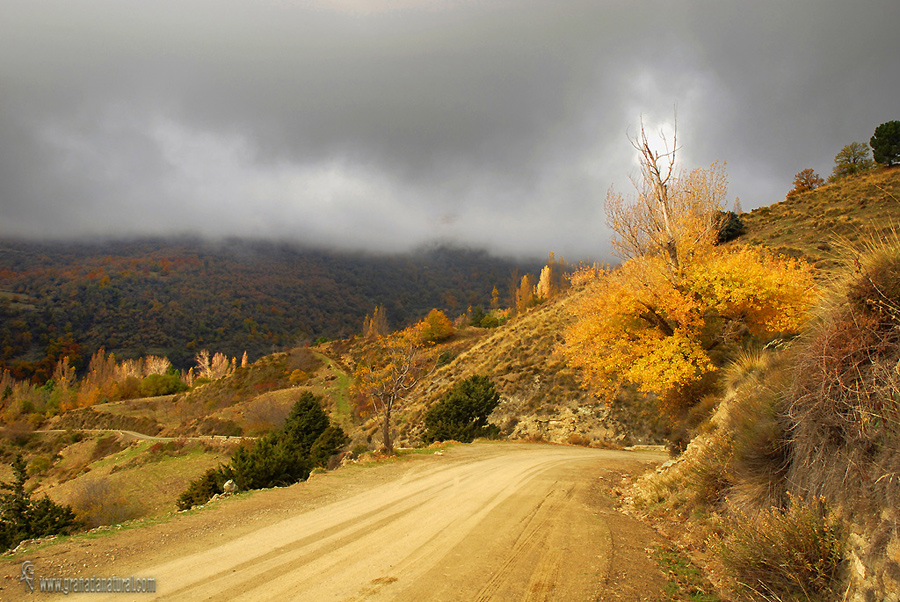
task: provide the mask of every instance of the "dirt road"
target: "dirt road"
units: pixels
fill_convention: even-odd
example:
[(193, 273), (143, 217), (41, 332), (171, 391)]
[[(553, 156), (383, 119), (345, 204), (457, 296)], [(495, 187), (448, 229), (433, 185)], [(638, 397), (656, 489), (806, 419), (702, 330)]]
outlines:
[[(255, 600), (660, 600), (664, 578), (646, 552), (654, 536), (643, 526), (615, 511), (608, 490), (623, 471), (635, 471), (661, 459), (660, 454), (521, 444), (483, 444), (450, 448), (442, 455), (428, 455), (373, 467), (349, 467), (293, 487), (237, 496), (160, 524), (122, 531), (99, 539), (80, 538), (21, 554), (1, 566), (7, 575), (0, 596), (10, 600), (25, 592), (18, 578), (22, 561), (32, 561), (37, 577), (135, 576), (156, 578), (156, 595), (78, 595), (76, 599)], [(66, 597), (35, 593), (34, 599), (47, 600)]]

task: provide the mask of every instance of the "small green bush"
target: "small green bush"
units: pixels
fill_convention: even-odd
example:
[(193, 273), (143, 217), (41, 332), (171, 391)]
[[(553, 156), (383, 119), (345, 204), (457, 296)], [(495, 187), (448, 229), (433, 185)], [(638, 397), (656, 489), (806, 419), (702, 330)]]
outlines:
[(486, 315), (480, 322), (480, 326), (483, 328), (495, 328), (499, 326), (499, 319), (492, 315)]
[(721, 244), (738, 238), (746, 232), (746, 227), (743, 221), (737, 213), (733, 211), (723, 212), (719, 211), (718, 216), (717, 243)]
[(336, 426), (329, 426), (317, 439), (311, 448), (309, 456), (315, 466), (327, 468), (329, 459), (337, 453), (340, 448), (347, 444), (349, 440), (342, 429)]
[(455, 440), (468, 443), (479, 437), (496, 437), (499, 432), (498, 426), (487, 424), (487, 419), (499, 403), (500, 399), (490, 378), (482, 375), (475, 375), (456, 384), (445, 396), (442, 400), (428, 410), (424, 417), (426, 431), (424, 438), (426, 442), (451, 440)]
[(440, 367), (447, 364), (451, 363), (456, 356), (456, 354), (448, 350), (440, 352), (436, 362), (436, 367)]
[(235, 482), (241, 490), (259, 489), (277, 486), (286, 486), (307, 478), (313, 466), (309, 456), (288, 440), (276, 433), (270, 433), (256, 441), (252, 447), (240, 447), (231, 458), (230, 468)]
[(173, 394), (186, 391), (190, 388), (175, 374), (151, 374), (141, 380), (140, 387), (140, 394), (145, 397), (154, 397)]
[(201, 477), (191, 482), (188, 488), (179, 497), (176, 504), (179, 510), (185, 510), (189, 509), (195, 505), (200, 505), (205, 503), (216, 494), (222, 492), (222, 486), (227, 479), (225, 477), (225, 467), (220, 467), (217, 469), (210, 469)]

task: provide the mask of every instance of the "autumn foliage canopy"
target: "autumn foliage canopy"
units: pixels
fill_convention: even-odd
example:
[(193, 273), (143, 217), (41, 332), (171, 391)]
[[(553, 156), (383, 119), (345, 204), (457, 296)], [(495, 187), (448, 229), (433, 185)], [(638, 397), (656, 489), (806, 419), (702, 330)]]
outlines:
[(800, 261), (778, 257), (761, 249), (716, 246), (717, 219), (728, 187), (723, 165), (717, 164), (685, 174), (675, 172), (674, 150), (661, 154), (651, 150), (643, 131), (634, 143), (640, 154), (643, 171), (636, 198), (626, 199), (611, 189), (607, 199), (608, 222), (616, 235), (612, 244), (625, 263), (615, 269), (584, 268), (573, 276), (573, 284), (583, 289), (574, 309), (576, 320), (568, 330), (563, 348), (570, 364), (581, 369), (587, 385), (609, 400), (626, 383), (657, 396), (666, 409), (686, 403), (681, 393), (716, 369), (711, 350), (753, 336), (767, 336), (797, 331), (816, 296), (811, 267)]

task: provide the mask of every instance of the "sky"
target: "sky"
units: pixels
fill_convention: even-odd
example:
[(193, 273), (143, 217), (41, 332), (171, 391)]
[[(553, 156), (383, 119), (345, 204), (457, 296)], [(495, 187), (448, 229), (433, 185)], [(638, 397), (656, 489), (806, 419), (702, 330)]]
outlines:
[(537, 258), (553, 252), (570, 260), (608, 258), (610, 244), (603, 206), (609, 188), (628, 194), (637, 171), (636, 153), (628, 140), (643, 126), (654, 141), (660, 131), (670, 136), (677, 121), (679, 164), (686, 170), (726, 161), (730, 195), (745, 211), (782, 200), (798, 171), (810, 167), (827, 177), (843, 145), (868, 141), (878, 124), (900, 118), (899, 3), (895, 0), (789, 0), (719, 1), (655, 0), (0, 0), (0, 236), (33, 239), (97, 239), (170, 234), (275, 239), (340, 249), (399, 252), (439, 242), (483, 248), (498, 254)]

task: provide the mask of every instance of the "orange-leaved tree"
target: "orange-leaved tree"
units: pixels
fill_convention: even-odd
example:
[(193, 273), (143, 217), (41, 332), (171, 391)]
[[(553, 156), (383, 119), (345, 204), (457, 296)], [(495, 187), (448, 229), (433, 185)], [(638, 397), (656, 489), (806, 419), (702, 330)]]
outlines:
[(824, 180), (811, 168), (806, 168), (798, 173), (795, 177), (792, 189), (786, 194), (787, 198), (805, 192), (813, 190), (824, 184)]
[(393, 454), (393, 443), (391, 431), (391, 417), (397, 403), (403, 402), (422, 377), (434, 370), (436, 362), (430, 349), (431, 345), (423, 340), (420, 324), (405, 329), (388, 335), (379, 336), (366, 347), (363, 358), (359, 363), (354, 374), (354, 391), (369, 398), (382, 419), (383, 444), (387, 454)]
[(675, 170), (674, 149), (659, 153), (652, 151), (643, 130), (633, 142), (640, 154), (642, 173), (636, 198), (628, 200), (611, 190), (607, 198), (607, 221), (616, 234), (612, 244), (624, 263), (616, 269), (584, 269), (575, 274), (572, 283), (585, 289), (574, 309), (576, 319), (567, 331), (563, 349), (571, 365), (581, 368), (587, 385), (609, 400), (626, 383), (657, 396), (664, 408), (674, 416), (695, 401), (688, 392), (708, 374), (717, 370), (710, 351), (724, 343), (738, 342), (748, 336), (768, 336), (797, 331), (816, 296), (811, 266), (801, 261), (779, 258), (761, 249), (715, 246), (717, 211), (721, 210), (726, 192), (726, 178), (723, 167), (715, 162), (709, 169), (697, 169), (686, 174)]

